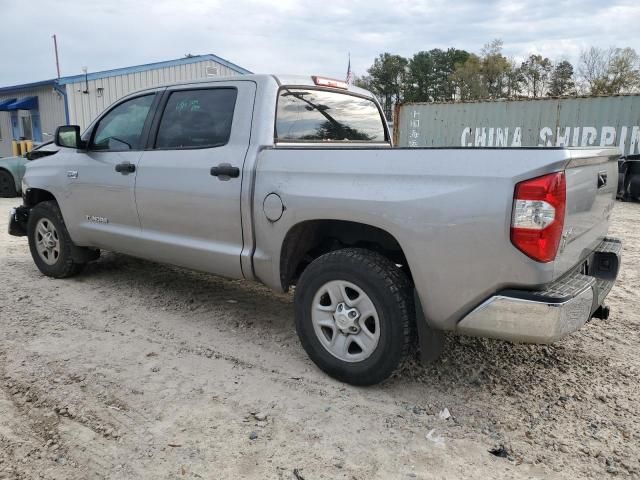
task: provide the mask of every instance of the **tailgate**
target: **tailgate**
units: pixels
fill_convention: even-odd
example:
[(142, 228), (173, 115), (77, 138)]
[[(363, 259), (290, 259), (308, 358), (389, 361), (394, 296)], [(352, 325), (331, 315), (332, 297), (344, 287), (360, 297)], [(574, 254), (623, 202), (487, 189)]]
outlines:
[(595, 149), (569, 149), (571, 157), (565, 168), (566, 182), (566, 207), (564, 229), (554, 268), (554, 280), (586, 259), (607, 234), (611, 213), (614, 207), (618, 181), (618, 167), (619, 151), (615, 148)]

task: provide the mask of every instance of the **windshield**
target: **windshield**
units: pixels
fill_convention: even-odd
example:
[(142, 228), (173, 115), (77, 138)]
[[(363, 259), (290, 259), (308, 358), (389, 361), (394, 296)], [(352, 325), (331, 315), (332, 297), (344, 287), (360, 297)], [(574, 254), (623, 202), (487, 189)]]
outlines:
[(349, 94), (305, 88), (284, 88), (279, 95), (276, 122), (276, 140), (282, 142), (290, 141), (297, 142), (387, 142), (382, 115), (373, 100)]

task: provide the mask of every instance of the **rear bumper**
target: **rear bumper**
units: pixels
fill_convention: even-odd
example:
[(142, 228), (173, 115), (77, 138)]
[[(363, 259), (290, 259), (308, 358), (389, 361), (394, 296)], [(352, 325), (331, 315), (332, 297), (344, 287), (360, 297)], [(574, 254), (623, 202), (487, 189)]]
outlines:
[(622, 243), (618, 239), (606, 238), (594, 251), (587, 261), (582, 264), (579, 269), (550, 284), (544, 291), (506, 290), (494, 295), (472, 311), (458, 323), (457, 331), (462, 334), (474, 336), (488, 337), (526, 343), (552, 343), (581, 328), (601, 305), (615, 282), (619, 268)]

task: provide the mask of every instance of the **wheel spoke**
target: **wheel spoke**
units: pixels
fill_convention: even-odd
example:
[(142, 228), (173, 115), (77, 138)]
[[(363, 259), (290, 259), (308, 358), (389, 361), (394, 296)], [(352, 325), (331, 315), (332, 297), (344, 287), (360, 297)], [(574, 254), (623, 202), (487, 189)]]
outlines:
[(320, 318), (316, 320), (316, 324), (322, 327), (324, 327), (331, 328), (333, 331), (336, 327), (335, 322), (331, 316), (329, 316), (325, 318)]
[(38, 223), (36, 230), (38, 234), (42, 237), (43, 237), (48, 233), (42, 221), (41, 223)]
[(352, 336), (353, 341), (359, 345), (363, 352), (363, 353), (370, 354), (375, 347), (377, 343), (374, 337), (368, 331), (366, 334), (364, 329), (361, 329), (357, 335)]
[(337, 355), (341, 358), (345, 358), (347, 356), (348, 338), (347, 336), (337, 331), (336, 331), (332, 340), (332, 348)]
[(363, 295), (359, 306), (361, 322), (372, 316), (376, 316), (376, 310), (374, 305), (372, 301), (367, 297)]
[(329, 294), (331, 301), (331, 306), (335, 309), (336, 305), (344, 300), (342, 284), (336, 282), (332, 282), (327, 285), (327, 293)]

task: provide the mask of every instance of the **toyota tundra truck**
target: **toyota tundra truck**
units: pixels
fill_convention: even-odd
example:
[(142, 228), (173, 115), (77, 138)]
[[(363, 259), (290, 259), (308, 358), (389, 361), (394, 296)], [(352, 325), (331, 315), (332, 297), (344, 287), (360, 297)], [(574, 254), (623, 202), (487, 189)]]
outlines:
[(387, 122), (375, 97), (369, 92), (342, 82), (319, 77), (249, 75), (153, 88), (127, 96), (108, 108), (81, 134), (79, 126), (59, 126), (55, 136), (58, 154), (29, 162), (22, 184), (23, 204), (11, 211), (9, 231), (12, 235), (26, 236), (35, 265), (45, 275), (61, 279), (78, 273), (104, 249), (231, 278), (261, 282), (279, 293), (294, 289), (295, 325), (302, 345), (314, 363), (332, 377), (356, 385), (372, 385), (388, 377), (416, 350), (424, 361), (435, 359), (443, 348), (444, 332), (532, 343), (552, 343), (579, 329), (594, 316), (605, 319), (609, 312), (603, 303), (617, 276), (622, 242), (606, 236), (617, 190), (617, 148), (393, 148)]

